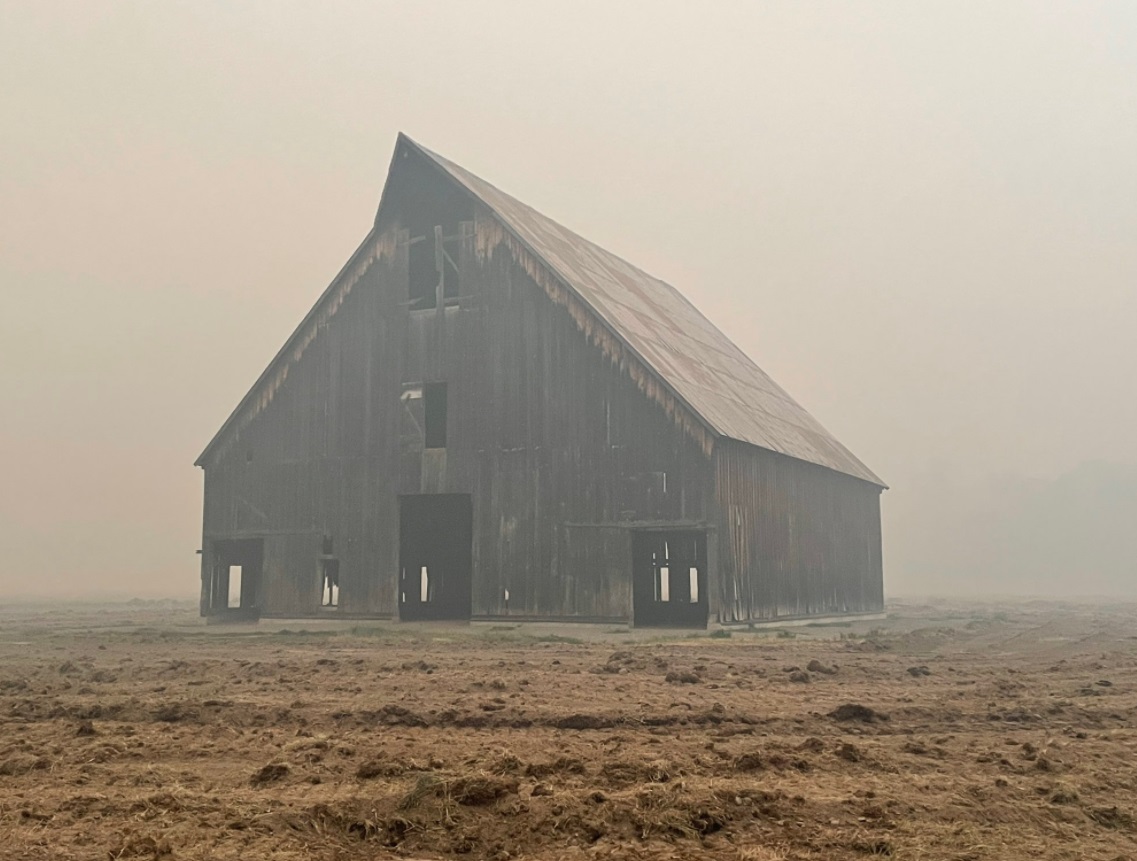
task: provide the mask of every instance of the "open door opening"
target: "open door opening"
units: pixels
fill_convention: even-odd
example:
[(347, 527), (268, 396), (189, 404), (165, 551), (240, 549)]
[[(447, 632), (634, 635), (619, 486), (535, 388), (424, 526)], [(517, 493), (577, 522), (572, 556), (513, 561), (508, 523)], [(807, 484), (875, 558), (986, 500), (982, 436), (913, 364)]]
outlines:
[(259, 611), (260, 587), (263, 565), (263, 538), (214, 540), (211, 546), (212, 558), (209, 607), (211, 615), (222, 615), (238, 618), (257, 618)]
[(642, 530), (633, 532), (633, 602), (634, 624), (638, 626), (705, 628), (708, 620), (706, 577), (706, 532), (698, 530), (655, 531)]
[(402, 620), (469, 620), (471, 613), (472, 565), (472, 499), (466, 494), (421, 494), (400, 497), (400, 542), (399, 615)]
[(321, 551), (319, 559), (319, 570), (321, 590), (320, 606), (322, 610), (338, 610), (340, 605), (340, 560), (334, 553), (333, 538), (329, 535), (324, 535), (321, 544)]

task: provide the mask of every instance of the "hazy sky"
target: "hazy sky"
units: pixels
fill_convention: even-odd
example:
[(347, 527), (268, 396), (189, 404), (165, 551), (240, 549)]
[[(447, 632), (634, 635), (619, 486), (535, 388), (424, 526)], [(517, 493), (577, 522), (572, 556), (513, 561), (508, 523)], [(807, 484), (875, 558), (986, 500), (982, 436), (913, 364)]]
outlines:
[(954, 2), (501, 2), (0, 2), (0, 439), (5, 467), (0, 484), (0, 593), (196, 594), (202, 474), (190, 464), (370, 227), (397, 131), (401, 131), (676, 286), (894, 489), (884, 495), (886, 581), (891, 592), (927, 586), (921, 552), (938, 496), (929, 475), (1055, 477), (1085, 461), (1137, 462), (1137, 3)]

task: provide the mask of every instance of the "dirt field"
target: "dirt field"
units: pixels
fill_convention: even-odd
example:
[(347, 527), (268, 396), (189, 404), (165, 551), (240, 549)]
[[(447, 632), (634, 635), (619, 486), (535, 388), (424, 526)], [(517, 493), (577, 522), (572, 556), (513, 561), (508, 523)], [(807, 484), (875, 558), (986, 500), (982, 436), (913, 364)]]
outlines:
[(318, 630), (265, 622), (256, 628), (206, 628), (187, 605), (5, 609), (0, 618), (0, 857), (27, 859), (649, 858), (832, 859), (890, 856), (900, 859), (1137, 858), (1137, 608), (1040, 604), (1015, 607), (894, 604), (885, 623), (668, 638), (616, 629), (361, 625)]

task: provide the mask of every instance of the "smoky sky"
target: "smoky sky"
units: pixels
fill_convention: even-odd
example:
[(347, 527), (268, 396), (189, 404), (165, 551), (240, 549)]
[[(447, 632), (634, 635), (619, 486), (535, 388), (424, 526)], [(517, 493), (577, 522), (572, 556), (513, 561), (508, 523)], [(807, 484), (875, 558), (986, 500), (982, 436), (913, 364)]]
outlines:
[[(677, 287), (893, 488), (883, 498), (887, 591), (1126, 591), (1075, 565), (1032, 580), (1027, 496), (1096, 464), (1131, 472), (1137, 453), (1137, 11), (1133, 3), (964, 2), (742, 3), (634, 2), (244, 3), (0, 2), (0, 435), (5, 467), (0, 486), (0, 594), (196, 595), (202, 475), (191, 463), (370, 227), (398, 130)], [(970, 538), (1002, 517), (1015, 522), (1015, 541)], [(1129, 503), (1124, 490), (1091, 496), (1111, 511)]]

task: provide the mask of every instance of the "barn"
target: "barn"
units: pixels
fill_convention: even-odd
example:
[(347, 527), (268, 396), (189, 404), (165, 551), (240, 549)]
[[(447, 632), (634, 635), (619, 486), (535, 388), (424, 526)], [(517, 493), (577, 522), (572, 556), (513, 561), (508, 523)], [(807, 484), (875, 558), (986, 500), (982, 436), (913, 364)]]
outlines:
[(200, 613), (218, 619), (315, 616), (412, 620), (550, 620), (699, 628), (881, 613), (883, 609), (880, 479), (831, 435), (675, 289), (573, 233), (471, 173), (400, 134), (373, 225), (360, 245), (195, 462), (205, 473)]

